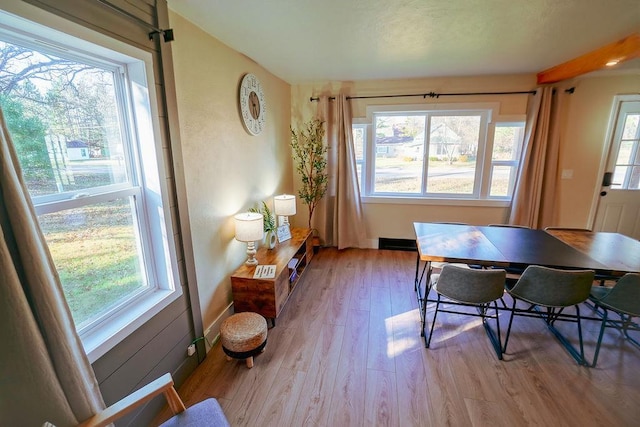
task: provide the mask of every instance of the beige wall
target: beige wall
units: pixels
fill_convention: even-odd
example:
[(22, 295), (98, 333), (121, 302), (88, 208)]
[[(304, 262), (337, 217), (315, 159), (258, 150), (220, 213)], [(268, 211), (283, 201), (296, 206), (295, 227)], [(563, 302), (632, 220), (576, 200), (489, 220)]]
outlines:
[(601, 75), (581, 78), (565, 84), (575, 86), (575, 92), (567, 98), (566, 120), (561, 137), (560, 169), (573, 170), (573, 179), (560, 179), (558, 199), (556, 211), (558, 225), (570, 227), (591, 228), (595, 214), (595, 205), (597, 201), (604, 169), (601, 169), (606, 158), (608, 144), (607, 133), (613, 101), (615, 95), (640, 93), (640, 74), (615, 74), (608, 76)]
[[(174, 12), (169, 17), (176, 36), (172, 43), (177, 97), (188, 204), (199, 296), (205, 330), (224, 312), (232, 301), (232, 296), (229, 276), (246, 260), (246, 244), (235, 241), (233, 215), (246, 210), (264, 199), (272, 207), (272, 195), (292, 191), (292, 166), (289, 144), (290, 86), (245, 56), (229, 48)], [(263, 85), (267, 105), (265, 130), (258, 136), (250, 136), (242, 125), (238, 104), (238, 92), (241, 79), (245, 73), (254, 73)]]
[[(309, 97), (321, 94), (336, 94), (341, 90), (347, 94), (364, 96), (377, 95), (425, 93), (430, 92), (445, 93), (478, 92), (528, 91), (535, 88), (535, 75), (507, 75), (503, 76), (460, 77), (412, 79), (356, 82), (321, 82), (313, 84), (293, 86), (292, 91), (292, 124), (296, 126), (316, 113), (317, 103), (309, 101)], [(364, 203), (363, 208), (370, 247), (376, 247), (378, 237), (415, 239), (412, 223), (416, 221), (457, 221), (475, 224), (502, 223), (506, 221), (508, 209), (504, 207), (439, 205), (432, 203), (426, 204), (400, 204)], [(482, 96), (464, 96), (432, 98), (423, 99), (423, 97), (352, 100), (354, 120), (366, 117), (366, 108), (371, 105), (414, 104), (429, 104), (434, 105), (455, 103), (500, 102), (499, 114), (503, 116), (524, 116), (526, 111), (528, 95), (486, 95)], [(322, 213), (318, 211), (318, 217), (313, 219), (322, 235)], [(306, 215), (298, 215), (291, 221), (295, 224), (306, 219)]]
[[(560, 180), (556, 208), (556, 225), (579, 227), (590, 227), (595, 214), (592, 210), (602, 174), (601, 165), (607, 129), (613, 98), (616, 94), (640, 93), (640, 75), (587, 76), (558, 84), (559, 91), (572, 86), (576, 87), (574, 94), (563, 97), (561, 135), (560, 174), (564, 168), (573, 171), (573, 178)], [(310, 96), (343, 92), (352, 95), (376, 95), (435, 92), (443, 93), (472, 92), (526, 91), (536, 88), (536, 76), (529, 75), (458, 77), (354, 82), (321, 82), (292, 87), (292, 122), (294, 126), (316, 114), (317, 103), (308, 101)], [(507, 222), (508, 208), (479, 206), (449, 206), (433, 204), (387, 204), (365, 203), (363, 207), (369, 242), (374, 245), (378, 237), (414, 238), (412, 221), (457, 221), (479, 224)], [(500, 102), (500, 115), (521, 115), (526, 113), (528, 95), (442, 97), (436, 100), (417, 98), (404, 98), (352, 100), (353, 118), (366, 117), (366, 106), (406, 103), (439, 103)], [(322, 218), (319, 211), (317, 227), (321, 229)]]

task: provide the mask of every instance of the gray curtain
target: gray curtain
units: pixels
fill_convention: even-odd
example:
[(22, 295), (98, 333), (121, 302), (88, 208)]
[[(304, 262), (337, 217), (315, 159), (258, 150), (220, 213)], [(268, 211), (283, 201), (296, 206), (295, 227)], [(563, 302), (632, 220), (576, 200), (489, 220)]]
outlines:
[(353, 139), (351, 105), (345, 94), (336, 96), (334, 101), (330, 101), (327, 96), (321, 96), (319, 102), (319, 113), (320, 119), (326, 122), (327, 130), (326, 134), (328, 147), (328, 190), (324, 200), (325, 216), (325, 244), (329, 246), (336, 246), (340, 249), (351, 247), (359, 248), (366, 247), (366, 232), (357, 177), (356, 159)]
[(1, 109), (0, 111), (1, 136), (0, 140), (0, 340), (0, 426), (41, 426), (46, 420), (59, 427), (76, 425), (105, 407), (93, 372), (76, 331), (58, 276), (21, 175), (19, 163)]
[(554, 223), (560, 140), (559, 135), (560, 94), (555, 94), (554, 87), (539, 87), (530, 101), (527, 111), (523, 149), (510, 214), (509, 223), (528, 226), (532, 228), (543, 228)]

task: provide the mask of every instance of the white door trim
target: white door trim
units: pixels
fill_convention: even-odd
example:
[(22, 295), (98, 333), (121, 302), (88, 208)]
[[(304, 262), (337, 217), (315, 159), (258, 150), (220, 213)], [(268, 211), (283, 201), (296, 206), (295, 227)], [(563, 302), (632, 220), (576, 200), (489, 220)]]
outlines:
[[(596, 182), (602, 183), (603, 178), (607, 168), (610, 153), (617, 122), (617, 118), (620, 108), (622, 102), (627, 101), (640, 101), (640, 94), (625, 94), (623, 95), (615, 95), (612, 103), (610, 115), (608, 122), (605, 142), (603, 145), (600, 164), (598, 172), (598, 181)], [(592, 199), (591, 207), (588, 219), (588, 228), (593, 229), (599, 204), (601, 198), (600, 194), (603, 189), (602, 185), (596, 185)]]

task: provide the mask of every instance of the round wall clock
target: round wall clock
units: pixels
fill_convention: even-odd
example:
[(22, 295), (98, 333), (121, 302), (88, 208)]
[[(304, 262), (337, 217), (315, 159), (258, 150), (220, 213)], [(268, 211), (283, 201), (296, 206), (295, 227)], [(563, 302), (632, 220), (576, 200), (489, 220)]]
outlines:
[(265, 121), (266, 105), (263, 90), (259, 80), (252, 74), (246, 74), (242, 79), (240, 86), (239, 100), (242, 119), (244, 125), (247, 131), (252, 135), (258, 135), (263, 129), (265, 125)]

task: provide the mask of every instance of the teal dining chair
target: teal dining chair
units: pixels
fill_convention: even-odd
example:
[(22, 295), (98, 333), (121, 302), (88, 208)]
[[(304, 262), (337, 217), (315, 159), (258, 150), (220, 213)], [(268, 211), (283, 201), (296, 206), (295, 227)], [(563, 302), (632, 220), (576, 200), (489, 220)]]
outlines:
[[(502, 297), (504, 291), (506, 272), (502, 270), (489, 270), (475, 269), (451, 264), (447, 264), (442, 267), (441, 273), (432, 275), (431, 289), (436, 292), (437, 298), (434, 315), (426, 342), (426, 347), (429, 349), (438, 312), (454, 313), (478, 317), (482, 317), (482, 322), (499, 359), (502, 360), (502, 352), (499, 313), (496, 301)], [(461, 311), (440, 308), (441, 303), (462, 306), (471, 306), (477, 308), (477, 312)], [(491, 318), (495, 319), (497, 333), (490, 328), (486, 321)], [(487, 313), (493, 303), (495, 315)]]
[[(612, 327), (621, 330), (625, 338), (636, 347), (640, 348), (640, 342), (629, 335), (629, 331), (640, 331), (640, 326), (633, 322), (633, 318), (640, 317), (640, 274), (636, 273), (627, 273), (611, 288), (600, 286), (592, 286), (589, 299), (602, 316), (602, 321), (592, 364), (592, 368), (596, 366), (605, 328)], [(621, 319), (613, 319), (608, 317), (608, 311), (612, 311), (618, 314)]]
[[(595, 274), (593, 270), (564, 270), (532, 265), (526, 268), (515, 284), (507, 283), (506, 290), (513, 299), (510, 317), (502, 352), (506, 352), (514, 316), (541, 317), (545, 322), (548, 328), (579, 364), (584, 365), (588, 364), (585, 359), (581, 323), (580, 309), (579, 305), (588, 299)], [(555, 321), (562, 321), (577, 322), (579, 352), (555, 326)], [(528, 303), (528, 307), (523, 309), (516, 307), (518, 300)], [(575, 310), (575, 315), (566, 313), (565, 309), (573, 306)]]

